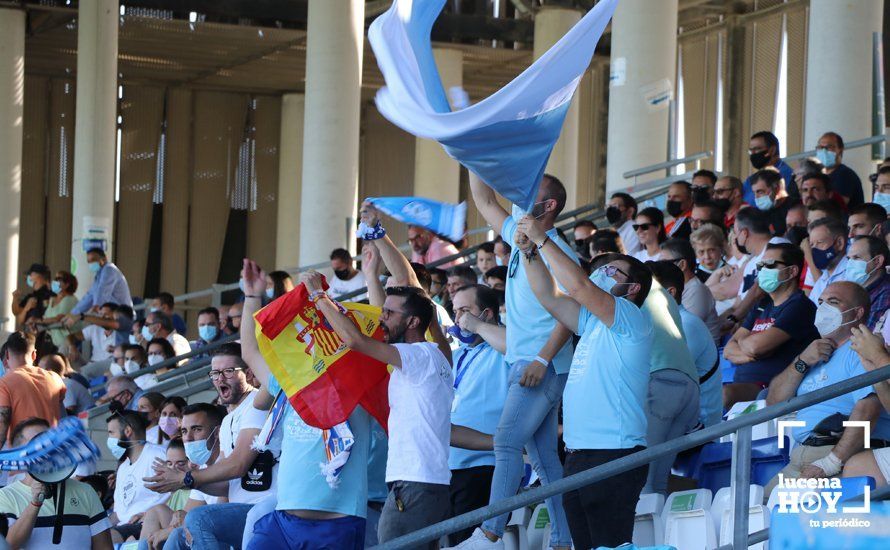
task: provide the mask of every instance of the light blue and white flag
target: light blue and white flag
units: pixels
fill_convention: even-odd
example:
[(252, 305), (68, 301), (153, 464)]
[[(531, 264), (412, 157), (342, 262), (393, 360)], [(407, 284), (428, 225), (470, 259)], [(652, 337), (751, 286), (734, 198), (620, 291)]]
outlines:
[(394, 0), (392, 7), (373, 22), (369, 30), (369, 40), (387, 84), (376, 95), (376, 103), (381, 114), (397, 126), (419, 137), (437, 140), (449, 155), (463, 164), (497, 192), (525, 210), (532, 208), (545, 167), (559, 134), (573, 95), (592, 58), (597, 43), (612, 16), (618, 0), (602, 0), (548, 51), (506, 86), (481, 102), (458, 111), (451, 112), (432, 53), (430, 31), (446, 0)]
[(366, 200), (372, 203), (377, 209), (401, 222), (425, 228), (454, 242), (460, 241), (465, 235), (467, 203), (453, 204), (440, 202), (431, 199), (414, 197), (371, 197)]

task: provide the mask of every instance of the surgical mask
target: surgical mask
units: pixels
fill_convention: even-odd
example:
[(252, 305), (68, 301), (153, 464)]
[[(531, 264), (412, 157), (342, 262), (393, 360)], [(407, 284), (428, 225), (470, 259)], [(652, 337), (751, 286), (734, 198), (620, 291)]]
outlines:
[(476, 340), (477, 336), (475, 333), (463, 329), (456, 325), (452, 325), (447, 329), (447, 333), (453, 336), (463, 343), (468, 344), (472, 343)]
[(147, 325), (143, 326), (141, 330), (141, 334), (144, 340), (149, 341), (153, 339), (154, 337), (152, 333), (150, 331)]
[(814, 247), (812, 249), (812, 254), (815, 267), (821, 271), (827, 268), (831, 262), (838, 254), (832, 246), (825, 250)]
[(125, 360), (124, 369), (127, 374), (132, 374), (140, 369), (140, 364), (135, 361), (131, 359)]
[(150, 307), (149, 310), (150, 312), (155, 313), (161, 310), (157, 307)]
[(136, 336), (132, 334), (130, 334), (128, 338), (130, 345), (140, 345)]
[(873, 197), (873, 202), (885, 208), (885, 210), (890, 211), (890, 193), (886, 193), (876, 192)]
[(123, 369), (120, 365), (115, 362), (112, 362), (110, 366), (110, 373), (114, 376), (121, 376), (125, 374)]
[(765, 151), (754, 153), (750, 153), (749, 158), (751, 164), (755, 169), (759, 170), (765, 167), (768, 163), (768, 153)]
[(683, 212), (682, 205), (681, 201), (668, 200), (666, 204), (666, 209), (669, 215), (675, 218), (681, 216)]
[(165, 417), (160, 417), (158, 421), (159, 429), (172, 438), (180, 432), (180, 422), (178, 418), (171, 416)]
[(615, 206), (609, 206), (606, 210), (606, 217), (608, 222), (613, 226), (619, 223), (621, 219), (621, 212), (619, 207)]
[(349, 276), (350, 271), (347, 269), (343, 269), (345, 270), (334, 270), (334, 274), (338, 279), (343, 280), (347, 280)]
[(117, 438), (112, 437), (108, 437), (106, 444), (109, 450), (113, 456), (117, 459), (121, 459), (126, 452), (127, 449), (121, 446), (121, 441)]
[(770, 210), (774, 205), (774, 201), (772, 197), (767, 194), (755, 198), (755, 206), (760, 210)]
[(33, 288), (34, 287), (34, 283), (32, 277), (29, 275), (27, 275), (26, 278), (26, 283), (29, 288)]
[(95, 274), (99, 272), (101, 268), (100, 264), (97, 262), (88, 262), (88, 267), (91, 272)]
[(244, 279), (242, 278), (240, 278), (238, 283), (238, 287), (241, 292), (246, 294)]
[(163, 361), (164, 361), (164, 359), (163, 355), (157, 354), (149, 354), (147, 359), (149, 366), (153, 366), (158, 364)]
[(274, 296), (274, 288), (267, 288), (265, 291), (265, 295), (267, 298), (272, 299)]
[(866, 282), (871, 274), (879, 268), (868, 271), (868, 263), (872, 260), (848, 259), (847, 266), (845, 272), (845, 277), (847, 281), (862, 285)]
[(788, 267), (782, 269), (776, 268), (763, 268), (758, 271), (757, 278), (758, 284), (762, 290), (768, 293), (771, 293), (776, 291), (782, 283), (787, 282), (790, 278), (779, 280), (779, 273)]
[(607, 277), (602, 269), (598, 268), (590, 275), (589, 279), (598, 287), (605, 292), (610, 293), (616, 282), (613, 278)]
[(842, 312), (837, 307), (825, 302), (818, 306), (814, 322), (815, 328), (819, 331), (820, 336), (824, 338), (833, 333), (842, 327), (856, 322), (856, 319), (844, 323), (842, 320), (844, 314), (856, 308), (851, 308)]
[(496, 265), (498, 266), (502, 266), (503, 264), (503, 262), (500, 256), (496, 256), (495, 259)]
[(816, 158), (827, 168), (833, 168), (836, 164), (837, 156), (835, 152), (820, 148), (816, 150)]
[(214, 340), (218, 333), (218, 328), (213, 325), (203, 325), (198, 327), (199, 337), (206, 342), (210, 342)]
[(533, 215), (535, 219), (538, 219), (544, 215), (544, 212), (538, 215), (534, 215), (534, 208), (539, 205), (543, 204), (544, 200), (540, 202), (537, 202), (532, 205), (531, 209), (527, 212), (515, 204), (512, 205), (511, 212), (512, 217), (517, 221), (522, 218), (529, 214)]
[(61, 283), (58, 281), (53, 280), (51, 284), (51, 289), (53, 293), (58, 294), (61, 292)]
[(184, 442), (184, 448), (187, 458), (193, 463), (199, 466), (203, 466), (207, 464), (212, 454), (212, 446), (208, 448), (208, 443), (216, 429), (215, 429), (207, 439), (187, 442)]

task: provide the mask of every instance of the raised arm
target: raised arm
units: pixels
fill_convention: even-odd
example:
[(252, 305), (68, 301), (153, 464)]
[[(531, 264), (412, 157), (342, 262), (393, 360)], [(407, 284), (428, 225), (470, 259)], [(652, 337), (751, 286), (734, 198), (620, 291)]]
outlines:
[(315, 304), (317, 309), (325, 318), (337, 334), (349, 348), (389, 365), (401, 368), (401, 360), (400, 355), (396, 347), (376, 340), (362, 333), (350, 318), (343, 314), (337, 305), (326, 295), (322, 293), (321, 276), (317, 272), (308, 271), (301, 274), (300, 279), (310, 294), (318, 294)]
[(369, 300), (369, 304), (378, 307), (382, 307), (385, 300), (385, 292), (379, 278), (380, 272), (379, 268), (380, 262), (380, 255), (378, 250), (373, 241), (364, 241), (362, 252), (362, 269), (366, 282)]
[(532, 253), (536, 245), (528, 239), (524, 233), (517, 232), (516, 243), (524, 257), (526, 275), (530, 285), (536, 297), (543, 307), (560, 323), (572, 331), (577, 333), (580, 308), (579, 303), (559, 291), (550, 273), (538, 254)]
[[(535, 245), (538, 252), (548, 260), (553, 276), (571, 298), (587, 309), (609, 327), (614, 324), (615, 302), (615, 297), (611, 294), (604, 291), (592, 282), (582, 268), (577, 264), (558, 246), (547, 235), (540, 223), (530, 216), (525, 216), (519, 223), (518, 231), (526, 234)], [(574, 325), (568, 326), (577, 328), (577, 317)]]
[[(384, 264), (389, 271), (396, 285), (422, 288), (408, 260), (398, 249), (388, 236), (383, 236), (382, 238), (374, 240), (373, 243), (377, 249)], [(361, 220), (370, 226), (374, 226), (379, 220), (379, 213), (370, 202), (365, 201), (362, 205), (360, 210)]]
[(510, 214), (498, 203), (496, 193), (480, 179), (472, 170), (468, 170), (470, 187), (471, 193), (476, 207), (495, 232), (500, 233), (502, 227), (505, 220)]
[(244, 259), (242, 273), (245, 290), (245, 300), (243, 304), (242, 318), (240, 330), (242, 357), (263, 387), (267, 388), (270, 375), (269, 367), (259, 350), (256, 338), (254, 314), (259, 310), (262, 304), (262, 297), (265, 291), (265, 272), (252, 260)]

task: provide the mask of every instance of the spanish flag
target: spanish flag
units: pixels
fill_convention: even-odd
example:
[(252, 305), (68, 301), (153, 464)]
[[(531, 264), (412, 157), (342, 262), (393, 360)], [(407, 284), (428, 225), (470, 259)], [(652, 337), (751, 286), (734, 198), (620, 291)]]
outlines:
[[(389, 411), (387, 390), (389, 379), (388, 365), (359, 353), (348, 349), (310, 300), (305, 285), (301, 285), (272, 302), (255, 314), (256, 334), (260, 351), (296, 411), (307, 424), (322, 429), (328, 429), (345, 421), (357, 405), (362, 405), (386, 430)], [(379, 322), (380, 308), (359, 303), (341, 303), (341, 310), (368, 336), (382, 341), (383, 332)]]

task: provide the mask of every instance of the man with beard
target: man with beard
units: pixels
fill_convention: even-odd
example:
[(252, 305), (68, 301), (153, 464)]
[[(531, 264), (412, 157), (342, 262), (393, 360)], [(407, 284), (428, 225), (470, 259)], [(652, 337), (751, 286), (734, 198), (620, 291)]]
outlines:
[[(347, 347), (394, 367), (389, 380), (389, 451), (386, 468), (386, 481), (390, 488), (379, 522), (378, 541), (383, 543), (447, 518), (450, 506), (450, 472), (448, 462), (450, 435), (450, 415), (454, 380), (451, 368), (451, 351), (438, 324), (432, 322), (435, 317), (434, 307), (410, 266), (387, 236), (369, 241), (379, 252), (384, 264), (391, 272), (396, 286), (388, 286), (380, 318), (384, 342), (365, 336), (328, 296), (323, 289), (321, 275), (313, 271), (304, 272), (301, 276), (312, 301)], [(369, 227), (380, 227), (377, 212), (368, 202), (362, 206), (361, 219)], [(429, 327), (436, 343), (426, 341), (425, 334)]]
[(633, 226), (638, 209), (638, 205), (635, 199), (631, 195), (621, 192), (613, 194), (610, 199), (609, 204), (606, 210), (606, 216), (609, 223), (620, 235), (626, 254), (631, 255), (639, 250), (641, 246)]
[(668, 237), (675, 238), (688, 239), (692, 229), (690, 219), (692, 215), (693, 202), (691, 185), (685, 181), (680, 181), (672, 184), (668, 188), (666, 208), (667, 212), (673, 219), (665, 228)]
[[(263, 425), (273, 398), (266, 392), (258, 392), (248, 384), (246, 373), (248, 367), (242, 358), (240, 344), (228, 343), (219, 347), (213, 355), (209, 375), (218, 393), (218, 403), (227, 407), (228, 412), (219, 428), (219, 443), (220, 459), (205, 469), (188, 472), (184, 475), (178, 470), (159, 464), (155, 466), (155, 476), (145, 478), (146, 486), (153, 491), (165, 493), (183, 488), (198, 489), (208, 495), (228, 497), (228, 503), (203, 506), (186, 515), (185, 526), (191, 536), (192, 550), (215, 549), (221, 545), (240, 547), (247, 514), (254, 504), (275, 493), (274, 480), (277, 474), (277, 465), (264, 470), (258, 464), (260, 455), (252, 446)], [(264, 483), (268, 479), (269, 488), (257, 483)], [(259, 299), (256, 295), (247, 299)]]

